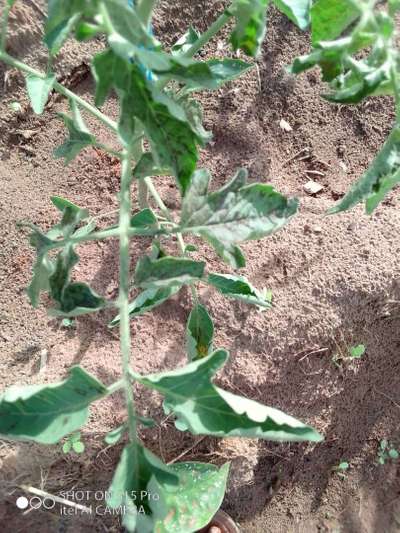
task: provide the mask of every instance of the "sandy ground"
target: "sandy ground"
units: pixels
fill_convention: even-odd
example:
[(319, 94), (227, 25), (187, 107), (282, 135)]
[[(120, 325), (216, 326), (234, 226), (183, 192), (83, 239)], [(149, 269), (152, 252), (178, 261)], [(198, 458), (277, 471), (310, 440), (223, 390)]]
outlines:
[[(400, 486), (397, 462), (376, 465), (379, 443), (384, 437), (399, 447), (400, 372), (399, 289), (400, 214), (398, 194), (392, 195), (368, 218), (360, 207), (344, 215), (326, 216), (326, 212), (366, 168), (381, 145), (393, 122), (393, 104), (388, 98), (373, 99), (358, 107), (330, 106), (319, 97), (323, 88), (315, 71), (295, 80), (283, 68), (297, 55), (308, 50), (308, 38), (272, 8), (270, 15), (268, 37), (256, 67), (240, 81), (202, 98), (206, 125), (214, 133), (213, 143), (202, 154), (201, 164), (213, 171), (215, 187), (226, 181), (239, 165), (248, 167), (251, 179), (271, 183), (283, 193), (301, 198), (300, 213), (279, 235), (243, 246), (247, 259), (246, 275), (255, 285), (273, 290), (274, 310), (262, 314), (237, 302), (228, 301), (205, 287), (200, 288), (201, 300), (208, 306), (216, 325), (216, 345), (229, 349), (232, 358), (218, 380), (224, 387), (281, 409), (317, 427), (326, 437), (318, 446), (246, 441), (202, 439), (176, 433), (170, 421), (164, 422), (158, 396), (138, 390), (138, 403), (143, 412), (155, 414), (160, 426), (142, 434), (145, 444), (168, 461), (191, 449), (186, 458), (233, 463), (225, 507), (247, 533), (390, 532), (400, 531)], [(24, 233), (15, 223), (27, 219), (47, 229), (58, 217), (48, 198), (60, 194), (100, 215), (117, 207), (118, 164), (91, 149), (85, 150), (68, 168), (52, 158), (52, 149), (63, 141), (65, 131), (55, 112), (65, 109), (65, 102), (53, 98), (42, 117), (34, 116), (27, 103), (20, 74), (0, 67), (1, 84), (0, 131), (0, 221), (1, 225), (0, 304), (0, 388), (16, 383), (36, 383), (61, 379), (72, 364), (78, 363), (108, 384), (119, 376), (120, 365), (117, 334), (106, 327), (110, 313), (78, 319), (74, 328), (66, 329), (46, 315), (46, 306), (32, 310), (23, 291), (29, 282), (33, 256)], [(118, 520), (108, 517), (92, 523), (79, 518), (38, 511), (23, 515), (15, 508), (15, 494), (8, 494), (15, 479), (54, 493), (72, 488), (106, 490), (122, 446), (106, 448), (102, 435), (124, 420), (124, 401), (118, 396), (93, 406), (89, 423), (82, 432), (87, 451), (81, 456), (64, 456), (61, 449), (3, 443), (0, 449), (3, 501), (0, 508), (2, 531), (119, 531)], [(171, 368), (184, 362), (184, 325), (191, 307), (189, 294), (185, 293), (132, 323), (134, 367), (141, 372)], [(169, 44), (191, 23), (199, 30), (205, 29), (223, 7), (221, 2), (179, 0), (173, 4), (161, 0), (155, 27), (157, 35)], [(117, 242), (81, 246), (77, 279), (88, 281), (99, 292), (111, 298), (117, 294)], [(13, 12), (10, 51), (41, 67), (44, 63), (44, 50), (39, 47), (41, 12), (29, 1), (19, 2)], [(99, 41), (84, 47), (69, 42), (57, 65), (58, 76), (88, 99), (93, 85), (87, 67), (90, 52), (102, 48)], [(173, 182), (164, 178), (157, 182), (169, 208), (178, 212), (179, 205)], [(359, 361), (343, 360), (338, 368), (332, 361), (337, 356), (345, 358), (351, 345), (364, 344), (367, 352)], [(211, 270), (228, 271), (204, 245), (197, 255), (207, 259)], [(312, 177), (323, 185), (323, 191), (314, 197), (307, 196), (303, 185)], [(132, 269), (138, 257), (149, 249), (149, 240), (132, 243)], [(221, 54), (228, 52), (221, 34), (211, 48)], [(343, 460), (351, 466), (341, 477), (332, 470)], [(93, 131), (104, 141), (113, 141), (89, 119)], [(17, 99), (23, 106), (22, 113), (13, 113), (8, 105)], [(43, 349), (47, 355), (47, 367), (39, 373)], [(292, 132), (280, 129), (281, 118), (291, 124)], [(107, 104), (108, 113), (116, 115), (115, 101)]]

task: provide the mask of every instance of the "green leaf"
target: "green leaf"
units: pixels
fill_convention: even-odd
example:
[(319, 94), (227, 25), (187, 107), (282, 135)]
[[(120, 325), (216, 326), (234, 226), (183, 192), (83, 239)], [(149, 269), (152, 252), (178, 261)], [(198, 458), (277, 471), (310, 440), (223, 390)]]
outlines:
[(399, 453), (398, 451), (394, 449), (390, 449), (388, 453), (388, 454), (390, 458), (395, 460), (399, 458)]
[(52, 196), (50, 199), (53, 204), (60, 212), (64, 214), (66, 210), (70, 210), (75, 217), (75, 224), (89, 216), (89, 212), (85, 209), (83, 209), (67, 199), (57, 196)]
[(84, 13), (89, 19), (94, 17), (96, 8), (92, 3), (85, 0), (48, 0), (47, 18), (45, 25), (45, 29), (44, 42), (49, 49), (52, 55), (56, 55), (64, 43), (70, 32)]
[(185, 54), (198, 39), (199, 39), (200, 35), (194, 28), (190, 26), (187, 32), (172, 46), (171, 51), (173, 55), (181, 54)]
[(350, 0), (317, 0), (312, 7), (311, 11), (312, 31), (312, 42), (314, 45), (321, 41), (329, 41), (335, 39), (340, 36), (347, 27), (359, 17), (360, 11), (356, 6), (354, 2)]
[(69, 377), (64, 381), (52, 384), (24, 386), (13, 386), (6, 390), (0, 398), (0, 434), (6, 438), (20, 440), (29, 440), (45, 444), (54, 444), (70, 433), (79, 429), (86, 421), (88, 417), (88, 406), (94, 401), (107, 394), (107, 388), (95, 378), (78, 366), (71, 369)]
[(145, 208), (136, 214), (131, 217), (130, 226), (133, 228), (145, 228), (150, 227), (157, 223), (157, 219), (153, 211), (149, 208)]
[(192, 130), (194, 130), (186, 114), (185, 109), (163, 92), (157, 91), (153, 84), (149, 84), (144, 74), (137, 65), (131, 64), (114, 57), (114, 84), (123, 103), (122, 115), (129, 117), (136, 117), (141, 123), (150, 142), (155, 165), (160, 169), (169, 168), (175, 175), (183, 195), (186, 191), (198, 159), (197, 144), (203, 144), (203, 139)]
[(304, 30), (309, 26), (310, 22), (310, 12), (312, 3), (311, 0), (273, 0), (276, 7), (301, 29)]
[[(129, 316), (132, 318), (141, 315), (162, 304), (181, 289), (181, 284), (176, 284), (171, 286), (158, 288), (148, 289), (139, 294), (129, 305)], [(118, 315), (110, 322), (109, 327), (116, 327), (120, 322), (120, 315)]]
[(235, 17), (236, 21), (235, 27), (230, 37), (230, 41), (235, 51), (239, 49), (243, 50), (249, 56), (255, 57), (259, 52), (266, 33), (266, 27), (267, 9), (269, 4), (269, 0), (236, 0), (228, 10)]
[(69, 440), (68, 440), (63, 444), (62, 449), (63, 453), (67, 454), (68, 453), (71, 451), (72, 447), (72, 442)]
[(400, 10), (400, 0), (389, 0), (388, 2), (390, 10), (391, 13), (394, 14), (398, 11)]
[(353, 359), (360, 359), (364, 354), (366, 350), (365, 346), (362, 344), (359, 345), (350, 347), (349, 350), (350, 357)]
[(107, 14), (107, 26), (108, 40), (111, 47), (115, 53), (125, 59), (130, 58), (134, 53), (136, 46), (142, 46), (150, 49), (156, 46), (157, 42), (144, 25), (138, 16), (136, 10), (128, 6), (128, 3), (123, 0), (104, 0), (102, 3)]
[(222, 503), (225, 493), (229, 469), (228, 463), (219, 468), (211, 464), (189, 462), (171, 465), (171, 469), (179, 478), (179, 486), (175, 491), (165, 490), (165, 504), (168, 510), (168, 514), (164, 520), (157, 523), (155, 530), (159, 533), (187, 533), (197, 531), (208, 525)]
[(33, 270), (33, 275), (32, 280), (27, 290), (28, 295), (31, 303), (34, 308), (38, 307), (39, 301), (40, 291), (47, 291), (50, 289), (49, 280), (54, 271), (54, 267), (52, 263), (49, 259), (46, 253), (38, 253), (37, 259), (34, 265)]
[(262, 292), (253, 287), (249, 281), (244, 277), (240, 276), (217, 274), (209, 274), (207, 279), (208, 283), (216, 288), (222, 294), (231, 298), (243, 301), (248, 304), (254, 304), (261, 308), (272, 308), (271, 300), (266, 292)]
[(46, 32), (44, 39), (45, 44), (49, 50), (50, 55), (54, 56), (58, 54), (69, 35), (81, 17), (81, 13), (76, 13), (71, 17), (64, 20), (50, 31)]
[(93, 24), (81, 21), (76, 25), (75, 32), (75, 38), (79, 41), (86, 41), (96, 36), (102, 29), (99, 25)]
[(392, 64), (391, 60), (385, 61), (383, 64), (377, 63), (370, 64), (370, 60), (356, 60), (352, 58), (347, 58), (347, 64), (350, 68), (347, 73), (340, 77), (331, 84), (333, 91), (322, 96), (327, 100), (336, 103), (353, 104), (357, 104), (369, 95), (374, 95), (380, 91), (380, 87), (386, 88), (391, 79), (391, 74)]
[(75, 317), (98, 311), (104, 307), (106, 302), (105, 302), (104, 298), (95, 293), (87, 284), (80, 282), (73, 283), (70, 283), (64, 287), (59, 301), (60, 305), (60, 309), (51, 309), (49, 312), (52, 316)]
[[(136, 66), (132, 73), (132, 82), (129, 94), (132, 112), (142, 123), (151, 145), (156, 164), (160, 168), (168, 167), (172, 169), (182, 193), (184, 195), (190, 183), (191, 176), (196, 166), (198, 155), (196, 144), (202, 144), (202, 139), (194, 134), (189, 124), (185, 122), (186, 116), (183, 109), (179, 109), (176, 103), (168, 100), (166, 95), (161, 98), (161, 94), (156, 95), (157, 101), (148, 87), (143, 74)], [(174, 105), (175, 109), (182, 112), (182, 119), (178, 120), (171, 112), (171, 108), (167, 104)]]
[(351, 58), (351, 55), (372, 44), (376, 41), (376, 35), (367, 33), (362, 34), (343, 37), (334, 41), (323, 41), (319, 42), (311, 53), (300, 57), (296, 58), (288, 71), (293, 74), (298, 74), (319, 65), (322, 71), (322, 77), (323, 81), (330, 82), (344, 72), (344, 63)]
[(104, 439), (106, 444), (111, 445), (117, 444), (122, 438), (127, 431), (128, 427), (127, 428), (127, 423), (126, 423), (122, 425), (107, 433), (107, 434)]
[(170, 175), (170, 169), (166, 168), (159, 168), (156, 163), (153, 155), (150, 151), (146, 153), (144, 153), (135, 167), (133, 173), (134, 178), (139, 179), (155, 176), (163, 176)]
[(274, 190), (272, 186), (259, 183), (246, 185), (247, 177), (247, 170), (241, 169), (227, 185), (215, 192), (208, 193), (210, 174), (205, 170), (198, 170), (193, 174), (191, 185), (183, 201), (180, 228), (181, 233), (192, 233), (200, 236), (207, 240), (214, 248), (221, 258), (235, 268), (243, 267), (244, 259), (236, 244), (249, 240), (261, 238), (278, 230), (285, 225), (296, 212), (298, 205), (297, 199), (287, 199), (282, 195)]
[(365, 201), (366, 205), (366, 213), (371, 214), (388, 192), (392, 190), (400, 181), (400, 126), (395, 126), (382, 148), (369, 168), (364, 174), (352, 187), (343, 199), (335, 206), (329, 210), (329, 213), (336, 213), (348, 210), (359, 203)]
[(55, 75), (51, 74), (48, 75), (44, 78), (38, 77), (30, 74), (26, 76), (26, 83), (27, 89), (31, 104), (33, 109), (36, 114), (42, 114), (56, 79)]
[[(215, 59), (204, 62), (195, 61), (183, 58), (178, 61), (171, 61), (171, 65), (164, 73), (185, 84), (189, 90), (193, 91), (202, 90), (215, 90), (219, 88), (224, 84), (237, 78), (254, 66), (239, 59)], [(153, 70), (158, 74), (158, 69), (153, 67)]]
[(201, 104), (194, 99), (193, 98), (189, 98), (187, 94), (184, 94), (179, 100), (179, 102), (182, 106), (184, 110), (186, 115), (186, 119), (190, 126), (192, 130), (197, 136), (201, 141), (201, 143), (204, 147), (212, 138), (212, 133), (206, 130), (203, 125), (203, 110)]
[[(139, 230), (141, 229), (145, 232), (149, 231), (154, 227), (157, 222), (157, 218), (153, 211), (149, 208), (145, 208), (137, 213), (131, 217), (130, 223), (130, 227)], [(118, 228), (118, 225), (114, 225), (108, 228), (109, 230)]]
[(226, 58), (224, 59), (213, 59), (206, 62), (207, 66), (209, 67), (214, 79), (214, 83), (218, 84), (217, 85), (216, 89), (228, 81), (234, 80), (240, 76), (248, 70), (255, 66), (244, 61), (237, 59), (232, 59)]
[(165, 396), (165, 404), (166, 412), (172, 412), (178, 417), (177, 428), (187, 428), (194, 434), (221, 436), (238, 436), (250, 438), (260, 438), (278, 441), (311, 441), (318, 442), (323, 439), (315, 430), (308, 426), (274, 408), (266, 407), (259, 403), (233, 394), (214, 385), (211, 380), (218, 369), (226, 362), (228, 355), (225, 350), (218, 350), (208, 356), (179, 369), (169, 372), (145, 376), (134, 376), (138, 381), (147, 387), (158, 391)]
[(111, 50), (107, 50), (95, 55), (92, 61), (92, 73), (96, 84), (95, 97), (95, 105), (100, 108), (105, 102), (113, 86), (113, 77), (115, 56)]
[(85, 446), (83, 442), (79, 441), (76, 441), (72, 442), (72, 447), (75, 452), (79, 454), (83, 453), (85, 449)]
[(198, 249), (195, 245), (189, 244), (188, 243), (185, 247), (185, 253), (189, 253), (198, 251)]
[(202, 358), (210, 354), (212, 350), (212, 346), (214, 335), (214, 329), (213, 322), (206, 308), (202, 304), (198, 304), (193, 307), (188, 319), (186, 329), (186, 343), (189, 360), (194, 361)]
[(78, 108), (74, 101), (70, 101), (70, 104), (73, 114), (72, 118), (63, 113), (59, 114), (63, 120), (69, 132), (69, 139), (66, 141), (59, 147), (55, 150), (54, 155), (57, 158), (65, 158), (65, 164), (70, 163), (78, 154), (81, 150), (90, 145), (96, 144), (95, 137), (90, 134), (81, 116)]
[[(63, 214), (61, 222), (55, 226), (45, 235), (33, 225), (29, 225), (33, 231), (30, 237), (31, 244), (37, 251), (37, 258), (34, 268), (34, 273), (32, 281), (28, 289), (28, 294), (34, 308), (38, 305), (40, 292), (44, 290), (49, 292), (52, 299), (56, 301), (58, 305), (56, 309), (49, 310), (53, 316), (73, 317), (96, 311), (104, 307), (106, 303), (104, 299), (98, 295), (85, 283), (70, 281), (71, 272), (79, 259), (72, 244), (67, 244), (59, 253), (55, 261), (51, 260), (48, 254), (59, 237), (66, 239), (72, 235), (80, 222), (89, 216), (88, 210), (80, 208), (71, 202), (60, 197), (52, 197), (52, 202)], [(90, 223), (82, 228), (82, 233), (89, 231), (93, 227)]]
[[(80, 230), (74, 233), (77, 226), (80, 222), (89, 216), (88, 211), (77, 206), (71, 202), (61, 197), (51, 197), (52, 202), (63, 214), (61, 222), (56, 225), (45, 235), (39, 229), (32, 225), (29, 225), (33, 231), (30, 237), (31, 245), (37, 250), (37, 258), (33, 270), (33, 276), (32, 281), (27, 290), (32, 306), (37, 307), (39, 300), (40, 291), (50, 291), (51, 287), (50, 278), (55, 275), (56, 270), (56, 266), (53, 261), (49, 258), (48, 253), (53, 243), (60, 237), (67, 239), (70, 235), (77, 234)], [(63, 274), (61, 277), (66, 284), (67, 278)], [(75, 264), (72, 260), (75, 256), (71, 255), (71, 263)], [(83, 230), (88, 227), (80, 228)], [(57, 276), (61, 273), (59, 270)], [(75, 260), (78, 260), (76, 255)]]
[[(124, 139), (127, 144), (132, 140), (135, 123), (135, 117), (140, 121), (151, 144), (152, 156), (145, 155), (145, 159), (139, 162), (139, 166), (135, 170), (135, 177), (147, 177), (143, 174), (149, 172), (175, 175), (182, 194), (185, 194), (198, 159), (197, 144), (203, 145), (210, 137), (205, 138), (198, 111), (194, 114), (179, 103), (171, 98), (164, 92), (158, 91), (155, 86), (147, 80), (144, 72), (136, 65), (122, 60), (110, 51), (96, 56), (93, 65), (93, 71), (96, 82), (96, 105), (101, 105), (109, 93), (111, 86), (115, 87), (121, 100), (120, 130), (124, 123)], [(165, 54), (154, 53), (156, 57), (172, 57)], [(144, 53), (140, 48), (134, 46), (134, 51)], [(169, 69), (170, 60), (166, 62)], [(151, 53), (147, 50), (146, 57)]]
[(177, 258), (168, 256), (155, 260), (151, 260), (147, 255), (139, 259), (135, 272), (134, 280), (136, 285), (143, 288), (161, 288), (176, 287), (177, 284), (180, 285), (200, 280), (204, 273), (205, 263), (183, 258)]
[[(154, 527), (157, 521), (163, 521), (167, 514), (164, 493), (167, 489), (176, 490), (179, 483), (179, 477), (156, 456), (137, 442), (128, 444), (123, 450), (111, 484), (107, 492), (107, 505), (115, 510), (122, 506), (126, 509), (122, 523), (129, 532), (139, 531), (143, 533), (150, 533), (154, 531)], [(156, 495), (156, 501), (151, 495)]]

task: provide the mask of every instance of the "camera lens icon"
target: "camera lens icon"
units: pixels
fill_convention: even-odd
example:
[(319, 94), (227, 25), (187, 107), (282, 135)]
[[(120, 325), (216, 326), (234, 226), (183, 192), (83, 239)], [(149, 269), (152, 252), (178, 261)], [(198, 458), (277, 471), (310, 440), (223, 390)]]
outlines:
[(24, 510), (29, 506), (29, 500), (24, 496), (19, 496), (16, 501), (16, 505), (19, 509)]
[(37, 510), (42, 508), (48, 510), (54, 509), (56, 503), (54, 499), (50, 497), (46, 497), (42, 498), (38, 496), (34, 496), (29, 499), (24, 496), (19, 496), (16, 501), (16, 505), (19, 509), (24, 510), (28, 508)]

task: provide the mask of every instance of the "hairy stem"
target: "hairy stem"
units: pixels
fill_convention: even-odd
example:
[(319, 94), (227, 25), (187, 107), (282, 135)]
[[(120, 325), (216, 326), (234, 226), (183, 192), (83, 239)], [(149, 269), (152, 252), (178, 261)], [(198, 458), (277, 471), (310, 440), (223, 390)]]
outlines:
[(131, 170), (132, 149), (129, 149), (124, 152), (122, 163), (120, 201), (119, 233), (120, 245), (120, 282), (118, 303), (120, 318), (120, 340), (122, 360), (122, 367), (125, 393), (128, 415), (128, 427), (129, 437), (131, 442), (136, 442), (137, 438), (136, 425), (136, 415), (133, 392), (130, 375), (130, 362), (131, 342), (129, 308), (130, 268), (130, 262), (129, 243), (130, 237), (129, 233), (132, 204), (130, 191), (132, 168)]
[[(117, 132), (117, 123), (105, 115), (99, 110), (88, 102), (71, 91), (58, 82), (55, 82), (53, 86), (54, 90), (60, 94), (76, 102), (81, 107), (98, 119), (108, 128), (114, 132)], [(7, 54), (4, 50), (0, 50), (0, 60), (9, 65), (20, 70), (26, 74), (30, 74), (39, 78), (45, 78), (46, 74), (37, 70), (14, 58)]]
[(129, 269), (130, 265), (129, 242), (129, 235), (132, 205), (131, 194), (132, 170), (131, 166), (132, 152), (131, 148), (124, 151), (122, 161), (121, 184), (119, 220), (119, 241), (120, 245), (119, 260), (120, 264), (119, 283), (119, 292), (118, 303), (120, 318), (120, 336), (122, 363), (122, 372), (124, 383), (125, 396), (128, 414), (128, 426), (129, 438), (131, 442), (136, 442), (137, 437), (136, 430), (136, 413), (130, 374), (131, 336), (129, 313)]

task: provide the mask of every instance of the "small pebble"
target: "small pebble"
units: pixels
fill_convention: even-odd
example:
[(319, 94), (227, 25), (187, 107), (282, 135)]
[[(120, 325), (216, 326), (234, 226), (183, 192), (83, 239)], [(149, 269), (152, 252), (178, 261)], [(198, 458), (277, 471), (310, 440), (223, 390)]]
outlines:
[(320, 184), (312, 180), (310, 180), (304, 185), (304, 189), (306, 193), (310, 195), (314, 195), (322, 191), (324, 187)]
[(293, 128), (292, 127), (286, 120), (282, 119), (281, 118), (280, 125), (281, 129), (287, 132), (291, 132)]

